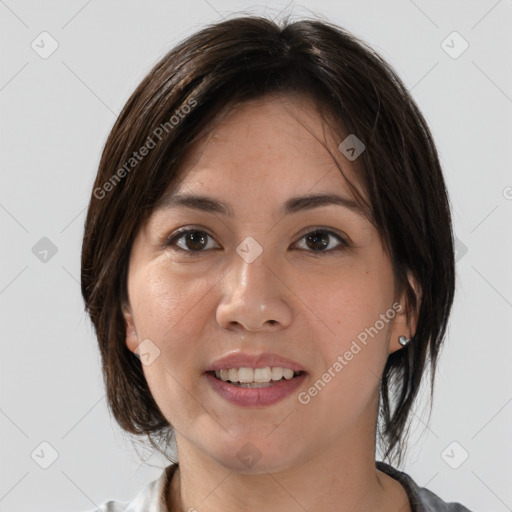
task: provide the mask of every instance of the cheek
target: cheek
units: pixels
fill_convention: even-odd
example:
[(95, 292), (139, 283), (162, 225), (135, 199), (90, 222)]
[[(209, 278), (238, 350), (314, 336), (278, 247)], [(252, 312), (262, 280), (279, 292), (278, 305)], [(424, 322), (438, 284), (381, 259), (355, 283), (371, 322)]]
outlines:
[(375, 389), (387, 358), (389, 334), (395, 313), (392, 308), (393, 300), (393, 283), (390, 266), (381, 261), (372, 259), (371, 255), (367, 260), (359, 259), (352, 264), (331, 275), (306, 281), (301, 289), (306, 305), (311, 305), (315, 314), (311, 315), (312, 327), (317, 333), (317, 349), (322, 355), (323, 368), (319, 372), (328, 372), (324, 379), (334, 382), (328, 386), (333, 390), (337, 389), (349, 401), (365, 390), (369, 392)]
[(307, 307), (314, 313), (311, 317), (318, 327), (330, 338), (330, 345), (343, 347), (346, 341), (354, 338), (365, 329), (373, 325), (380, 317), (384, 313), (391, 308), (393, 300), (393, 283), (389, 278), (387, 269), (382, 269), (371, 266), (363, 261), (359, 261), (353, 264), (342, 267), (325, 275), (314, 274), (308, 277), (297, 279), (296, 294)]
[(187, 341), (189, 343), (193, 341), (192, 334), (201, 328), (206, 316), (206, 312), (202, 302), (216, 282), (203, 275), (200, 279), (192, 279), (183, 277), (169, 270), (169, 266), (160, 264), (149, 269), (141, 276), (135, 289), (137, 289), (138, 323), (144, 327), (141, 335), (151, 338), (153, 337), (168, 348), (171, 342)]
[(204, 306), (204, 302), (215, 281), (211, 282), (207, 279), (184, 279), (169, 271), (168, 267), (157, 266), (141, 274), (136, 287), (137, 321), (139, 340), (148, 338), (155, 342), (160, 351), (159, 357), (149, 366), (143, 366), (143, 371), (152, 395), (166, 419), (176, 428), (181, 429), (189, 417), (196, 417), (203, 412), (195, 401), (190, 399), (190, 394), (196, 395), (195, 387), (198, 383), (198, 362), (201, 352), (201, 334), (208, 320), (208, 314)]
[[(391, 302), (385, 304), (381, 297), (369, 294), (355, 291), (348, 299), (342, 295), (331, 296), (331, 301), (337, 303), (336, 307), (331, 305), (326, 322), (330, 327), (329, 336), (317, 336), (317, 350), (321, 355), (322, 363), (311, 380), (313, 388), (309, 388), (312, 394), (316, 394), (317, 404), (320, 409), (331, 410), (334, 415), (341, 414), (355, 419), (366, 411), (379, 392), (380, 380), (388, 355), (389, 335), (395, 311), (391, 309)], [(332, 404), (337, 404), (333, 410)]]
[(208, 316), (204, 303), (205, 297), (214, 284), (205, 279), (186, 280), (169, 271), (169, 266), (159, 264), (151, 267), (132, 277), (130, 295), (134, 310), (139, 343), (149, 338), (157, 348), (153, 349), (158, 355), (150, 365), (144, 365), (143, 370), (153, 395), (164, 400), (171, 399), (173, 394), (179, 395), (179, 384), (196, 378), (198, 356), (200, 349), (201, 332), (208, 321)]

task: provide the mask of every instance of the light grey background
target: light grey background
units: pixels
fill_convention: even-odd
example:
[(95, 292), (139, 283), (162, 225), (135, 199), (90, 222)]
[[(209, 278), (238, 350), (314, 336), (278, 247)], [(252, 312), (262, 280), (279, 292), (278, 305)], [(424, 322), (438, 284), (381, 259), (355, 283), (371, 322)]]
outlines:
[[(447, 501), (456, 499), (474, 511), (499, 512), (512, 510), (512, 385), (511, 380), (512, 254), (511, 229), (512, 211), (511, 134), (512, 104), (512, 4), (511, 0), (449, 1), (406, 0), (277, 2), (255, 4), (225, 0), (192, 0), (187, 2), (90, 0), (32, 1), (0, 0), (1, 237), (0, 302), (1, 311), (0, 482), (0, 511), (85, 511), (109, 499), (130, 500), (150, 481), (158, 477), (165, 462), (147, 450), (140, 453), (147, 463), (141, 463), (133, 448), (107, 414), (96, 339), (84, 311), (79, 288), (81, 242), (85, 212), (104, 141), (116, 117), (135, 86), (164, 53), (185, 36), (237, 10), (275, 16), (283, 9), (298, 18), (310, 9), (365, 39), (397, 69), (429, 122), (439, 150), (451, 197), (456, 235), (460, 241), (457, 268), (458, 288), (446, 345), (442, 357), (430, 425), (418, 408), (412, 446), (403, 470)], [(44, 236), (56, 245), (57, 253), (42, 262), (32, 249)], [(32, 41), (49, 51), (52, 42), (39, 36), (45, 30), (58, 42), (58, 49), (45, 60), (31, 48)], [(458, 52), (464, 42), (452, 34), (456, 30), (470, 47), (455, 59), (445, 51)], [(47, 470), (39, 466), (50, 463), (53, 448), (59, 456)]]

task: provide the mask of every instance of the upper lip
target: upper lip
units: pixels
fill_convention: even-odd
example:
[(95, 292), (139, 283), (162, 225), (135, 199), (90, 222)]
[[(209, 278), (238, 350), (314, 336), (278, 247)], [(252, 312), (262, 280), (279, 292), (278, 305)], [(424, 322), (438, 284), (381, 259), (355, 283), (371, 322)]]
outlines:
[(238, 352), (229, 354), (214, 361), (205, 371), (214, 371), (223, 369), (247, 367), (250, 368), (276, 367), (289, 368), (296, 372), (304, 371), (304, 367), (296, 362), (272, 353), (251, 354)]

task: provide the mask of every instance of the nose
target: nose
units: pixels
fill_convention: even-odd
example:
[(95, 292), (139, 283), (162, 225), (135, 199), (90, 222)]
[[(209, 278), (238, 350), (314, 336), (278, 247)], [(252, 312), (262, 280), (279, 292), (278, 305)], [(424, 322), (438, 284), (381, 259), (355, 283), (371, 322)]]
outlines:
[(287, 298), (292, 293), (277, 269), (270, 268), (266, 263), (263, 252), (257, 259), (249, 263), (235, 253), (233, 265), (221, 281), (222, 298), (216, 310), (216, 320), (221, 327), (230, 330), (239, 330), (243, 335), (243, 331), (273, 331), (285, 328), (291, 323), (292, 311)]

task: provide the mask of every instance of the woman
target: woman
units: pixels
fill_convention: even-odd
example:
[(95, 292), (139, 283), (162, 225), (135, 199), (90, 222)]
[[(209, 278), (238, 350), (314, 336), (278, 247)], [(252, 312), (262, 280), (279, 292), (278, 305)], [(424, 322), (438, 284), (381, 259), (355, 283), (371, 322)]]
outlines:
[[(454, 295), (454, 256), (449, 202), (435, 146), (424, 118), (395, 72), (371, 49), (341, 28), (319, 21), (284, 22), (282, 26), (263, 18), (241, 17), (215, 24), (198, 32), (169, 52), (150, 72), (129, 99), (106, 142), (88, 210), (82, 252), (82, 293), (99, 341), (109, 405), (120, 426), (129, 433), (143, 435), (172, 462), (160, 478), (141, 491), (128, 510), (183, 511), (468, 511), (459, 503), (447, 503), (389, 464), (375, 459), (377, 440), (385, 457), (399, 465), (404, 453), (407, 428), (424, 371), (430, 363), (432, 382)], [(110, 501), (100, 510), (123, 511), (127, 504)]]

